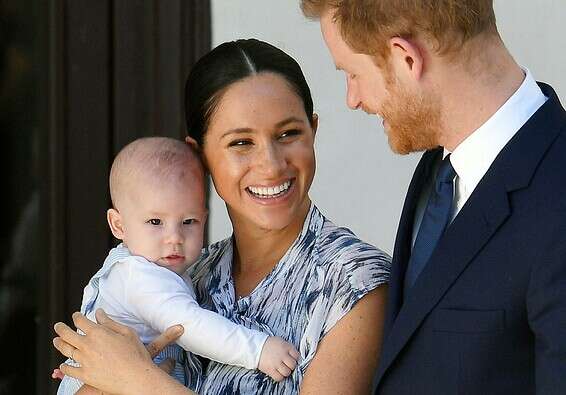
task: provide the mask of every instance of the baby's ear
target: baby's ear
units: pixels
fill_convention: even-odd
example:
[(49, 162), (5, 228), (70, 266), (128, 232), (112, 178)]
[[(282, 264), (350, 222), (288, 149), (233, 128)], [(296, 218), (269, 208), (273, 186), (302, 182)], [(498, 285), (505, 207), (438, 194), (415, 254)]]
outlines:
[(195, 151), (199, 152), (200, 151), (200, 147), (198, 143), (195, 139), (190, 136), (186, 136), (185, 138), (185, 142), (192, 147)]
[(115, 238), (122, 240), (124, 239), (124, 231), (121, 216), (119, 212), (116, 209), (112, 208), (107, 211), (107, 221), (109, 225), (111, 231)]

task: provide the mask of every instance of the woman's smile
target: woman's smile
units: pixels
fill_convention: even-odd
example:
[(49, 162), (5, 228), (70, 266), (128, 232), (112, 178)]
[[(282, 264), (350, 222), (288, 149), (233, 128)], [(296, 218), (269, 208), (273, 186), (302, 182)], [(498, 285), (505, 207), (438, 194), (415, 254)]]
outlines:
[(302, 223), (310, 204), (308, 194), (315, 172), (314, 142), (315, 126), (308, 118), (301, 99), (282, 77), (269, 73), (249, 77), (231, 85), (224, 94), (211, 120), (204, 146), (205, 160), (218, 193), (226, 203), (233, 222), (252, 224), (263, 229), (283, 229), (291, 224)]
[(289, 179), (281, 183), (269, 186), (250, 186), (245, 189), (250, 195), (253, 199), (257, 200), (260, 204), (274, 204), (279, 203), (286, 199), (292, 192), (294, 183), (294, 179)]

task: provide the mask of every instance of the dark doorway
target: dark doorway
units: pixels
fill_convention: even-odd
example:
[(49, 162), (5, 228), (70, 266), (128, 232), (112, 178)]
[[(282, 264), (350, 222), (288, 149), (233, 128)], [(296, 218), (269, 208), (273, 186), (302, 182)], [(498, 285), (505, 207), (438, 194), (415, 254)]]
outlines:
[(183, 85), (188, 69), (210, 46), (210, 1), (56, 0), (41, 2), (26, 0), (0, 1), (0, 131), (2, 135), (3, 193), (8, 203), (7, 226), (3, 228), (0, 239), (4, 253), (0, 263), (0, 337), (6, 354), (0, 375), (0, 394), (42, 394), (55, 392), (56, 384), (50, 379), (50, 371), (63, 360), (51, 347), (52, 324), (60, 319), (69, 323), (71, 313), (79, 308), (84, 284), (100, 265), (112, 241), (104, 218), (109, 204), (107, 177), (112, 157), (126, 143), (139, 136), (164, 135), (182, 138), (185, 134), (183, 108)]

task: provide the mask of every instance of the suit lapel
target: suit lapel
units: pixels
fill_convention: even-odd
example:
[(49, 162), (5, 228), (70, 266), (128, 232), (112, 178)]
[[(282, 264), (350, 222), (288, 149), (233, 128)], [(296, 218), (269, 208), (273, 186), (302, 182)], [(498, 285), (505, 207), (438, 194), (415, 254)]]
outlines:
[(527, 187), (537, 167), (550, 145), (559, 134), (560, 126), (564, 125), (566, 116), (553, 90), (548, 86), (541, 84), (541, 89), (549, 99), (521, 129), (501, 152), (453, 222), (446, 231), (430, 259), (404, 303), (400, 300), (403, 275), (410, 252), (410, 235), (418, 193), (422, 189), (422, 185), (407, 196), (395, 248), (393, 260), (390, 309), (393, 302), (400, 306), (392, 324), (384, 343), (376, 379), (378, 384), (388, 368), (431, 310), (437, 305), (443, 296), (477, 254), (505, 221), (511, 213), (508, 194), (513, 191)]
[[(390, 333), (383, 346), (380, 367), (378, 374), (380, 378), (426, 316), (432, 310), (459, 275), (468, 265), (473, 258), (510, 214), (507, 193), (497, 177), (492, 177), (490, 181), (484, 184), (473, 196), (446, 231), (426, 266), (405, 300), (391, 328)], [(461, 242), (466, 239), (466, 243)]]

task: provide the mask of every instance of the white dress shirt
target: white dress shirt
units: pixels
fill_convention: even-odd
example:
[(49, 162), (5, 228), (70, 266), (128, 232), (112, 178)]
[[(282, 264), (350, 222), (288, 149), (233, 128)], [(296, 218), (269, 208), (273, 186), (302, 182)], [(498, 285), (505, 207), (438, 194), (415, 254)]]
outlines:
[[(523, 68), (525, 75), (523, 82), (514, 94), (482, 125), (457, 146), (451, 154), (450, 161), (457, 175), (454, 184), (454, 200), (452, 216), (452, 221), (464, 206), (467, 201), (498, 155), (505, 146), (521, 128), (547, 100), (528, 69)], [(422, 192), (417, 207), (413, 231), (413, 246), (417, 236), (431, 190), (431, 182)], [(444, 149), (443, 157), (451, 153)]]

